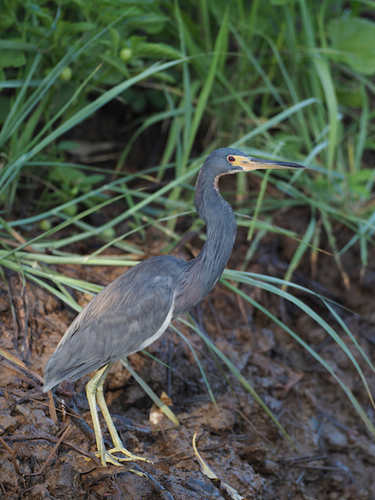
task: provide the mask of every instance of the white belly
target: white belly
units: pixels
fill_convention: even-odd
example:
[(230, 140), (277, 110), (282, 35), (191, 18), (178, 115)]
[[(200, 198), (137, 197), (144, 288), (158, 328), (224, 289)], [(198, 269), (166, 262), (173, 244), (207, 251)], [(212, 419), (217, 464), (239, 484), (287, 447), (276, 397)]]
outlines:
[(166, 318), (161, 326), (152, 336), (145, 340), (137, 350), (138, 351), (145, 349), (146, 347), (155, 341), (164, 333), (168, 326), (171, 320), (173, 312), (173, 309), (174, 303), (172, 303), (172, 306)]

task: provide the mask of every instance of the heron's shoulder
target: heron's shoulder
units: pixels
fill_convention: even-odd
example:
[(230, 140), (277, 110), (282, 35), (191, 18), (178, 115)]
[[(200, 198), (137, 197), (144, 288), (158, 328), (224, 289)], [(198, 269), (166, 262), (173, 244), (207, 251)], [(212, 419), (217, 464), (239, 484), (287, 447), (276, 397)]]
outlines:
[(128, 293), (135, 300), (140, 296), (149, 295), (156, 286), (160, 291), (173, 289), (179, 280), (184, 268), (186, 262), (171, 256), (156, 256), (141, 262), (122, 274), (103, 289), (92, 302), (101, 302), (122, 300)]
[(140, 263), (139, 266), (144, 266), (147, 268), (149, 267), (157, 270), (160, 269), (169, 269), (173, 270), (177, 269), (180, 270), (187, 263), (183, 260), (170, 255), (161, 255), (159, 256), (152, 257)]
[(180, 274), (187, 263), (181, 259), (168, 255), (162, 255), (153, 257), (141, 262), (123, 274), (119, 279), (132, 279), (135, 277), (142, 277), (142, 279), (149, 278), (151, 279), (163, 276), (167, 277), (168, 276), (173, 277)]

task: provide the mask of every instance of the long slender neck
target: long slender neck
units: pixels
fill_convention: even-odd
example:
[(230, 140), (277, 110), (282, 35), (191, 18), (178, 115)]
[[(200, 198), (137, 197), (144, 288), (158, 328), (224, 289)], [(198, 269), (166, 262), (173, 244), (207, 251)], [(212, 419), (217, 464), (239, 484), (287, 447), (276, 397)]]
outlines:
[(202, 169), (198, 177), (195, 194), (195, 205), (199, 216), (207, 223), (207, 238), (203, 248), (197, 257), (186, 263), (184, 278), (181, 282), (175, 298), (174, 317), (186, 312), (206, 297), (218, 281), (228, 261), (232, 251), (236, 234), (236, 220), (232, 209), (219, 193), (218, 184), (219, 176)]

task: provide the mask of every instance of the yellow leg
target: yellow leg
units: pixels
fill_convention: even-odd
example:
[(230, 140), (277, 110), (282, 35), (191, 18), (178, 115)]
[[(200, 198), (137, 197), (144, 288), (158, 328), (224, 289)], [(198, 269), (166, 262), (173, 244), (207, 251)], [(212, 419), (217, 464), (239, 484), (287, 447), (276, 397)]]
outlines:
[(119, 452), (124, 454), (128, 458), (120, 458), (116, 457), (117, 460), (122, 461), (134, 461), (139, 460), (148, 462), (150, 461), (145, 458), (134, 455), (125, 448), (113, 422), (113, 421), (104, 398), (103, 389), (104, 381), (106, 374), (103, 374), (100, 378), (97, 388), (97, 401), (107, 425), (108, 430), (111, 436), (114, 447), (113, 449), (107, 451), (107, 453), (111, 454)]
[[(124, 446), (118, 434), (105, 401), (103, 391), (103, 387), (106, 376), (113, 365), (112, 362), (99, 370), (86, 386), (86, 391), (92, 417), (98, 451), (102, 464), (105, 466), (108, 462), (114, 465), (121, 465), (120, 462), (125, 461), (132, 461), (139, 460), (148, 461), (147, 459), (133, 455)], [(113, 449), (106, 451), (101, 430), (96, 403), (99, 405), (106, 423), (114, 445)], [(125, 458), (112, 457), (112, 454), (117, 452), (122, 453), (127, 457)]]
[[(105, 377), (112, 365), (113, 364), (109, 364), (100, 369), (95, 375), (88, 383), (86, 386), (86, 392), (92, 417), (93, 425), (96, 439), (98, 454), (104, 467), (107, 465), (107, 461), (113, 463), (113, 460), (107, 452), (104, 444), (103, 437), (100, 425), (96, 401), (97, 387), (100, 381), (101, 377)], [(116, 465), (120, 463), (116, 461)]]

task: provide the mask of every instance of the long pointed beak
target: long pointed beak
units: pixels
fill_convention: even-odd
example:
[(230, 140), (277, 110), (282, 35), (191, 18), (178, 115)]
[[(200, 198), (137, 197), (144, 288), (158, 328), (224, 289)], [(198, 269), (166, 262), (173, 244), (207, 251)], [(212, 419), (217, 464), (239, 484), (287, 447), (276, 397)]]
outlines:
[(250, 171), (258, 169), (304, 169), (308, 167), (306, 167), (300, 164), (289, 162), (272, 160), (268, 160), (251, 157), (242, 157), (239, 162), (243, 169), (247, 171)]

